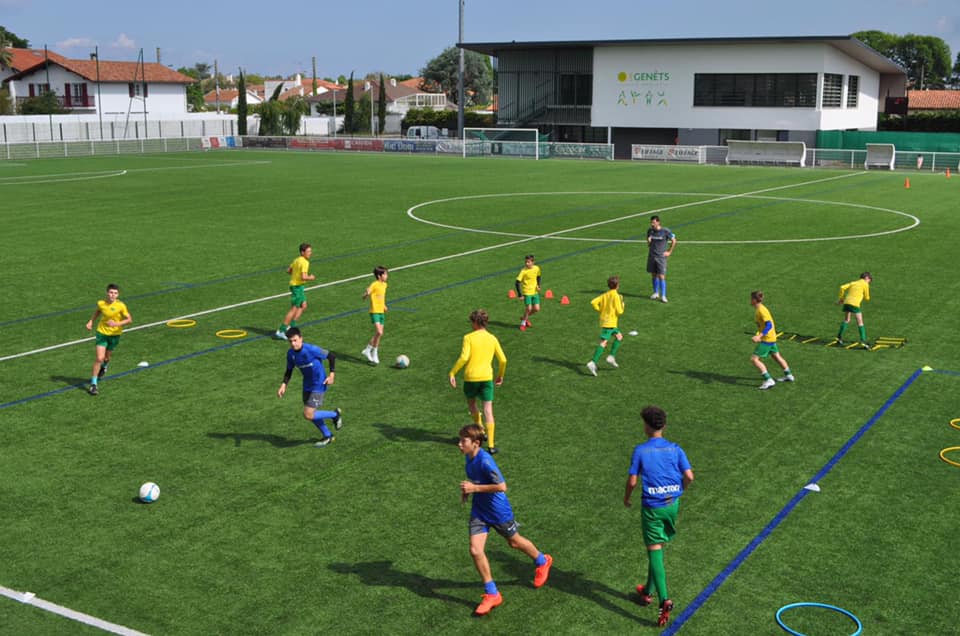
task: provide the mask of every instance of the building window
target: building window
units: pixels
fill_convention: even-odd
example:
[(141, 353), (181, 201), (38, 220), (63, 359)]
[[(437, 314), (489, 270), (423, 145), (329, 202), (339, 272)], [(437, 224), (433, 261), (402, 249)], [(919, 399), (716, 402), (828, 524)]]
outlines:
[(32, 84), (28, 84), (28, 93), (30, 97), (38, 97), (50, 92), (50, 84)]
[(813, 72), (799, 74), (695, 74), (694, 87), (694, 106), (739, 107), (811, 108), (816, 107), (816, 87), (817, 75)]
[(128, 89), (129, 97), (142, 97), (146, 98), (148, 95), (148, 87), (146, 83), (138, 82), (128, 83)]
[(855, 75), (848, 76), (847, 89), (847, 95), (846, 104), (847, 108), (858, 108), (859, 80), (859, 76)]
[(842, 103), (843, 76), (839, 74), (824, 73), (823, 92), (821, 106), (823, 108), (840, 108)]
[(592, 104), (592, 75), (586, 74), (561, 74), (559, 77), (558, 105), (572, 106), (573, 105), (583, 105), (588, 106)]

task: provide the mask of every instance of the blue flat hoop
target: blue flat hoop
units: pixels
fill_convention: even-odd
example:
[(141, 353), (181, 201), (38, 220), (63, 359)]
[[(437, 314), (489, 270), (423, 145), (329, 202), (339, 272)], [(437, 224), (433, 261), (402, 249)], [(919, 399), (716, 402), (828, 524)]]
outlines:
[(795, 636), (804, 636), (803, 634), (792, 629), (785, 624), (781, 618), (781, 614), (785, 611), (793, 608), (802, 607), (817, 607), (826, 609), (840, 613), (851, 619), (856, 624), (856, 631), (849, 636), (859, 636), (862, 631), (862, 624), (858, 617), (849, 611), (839, 607), (827, 604), (814, 602), (799, 602), (786, 605), (780, 608), (776, 613), (776, 620), (779, 626), (786, 632)]

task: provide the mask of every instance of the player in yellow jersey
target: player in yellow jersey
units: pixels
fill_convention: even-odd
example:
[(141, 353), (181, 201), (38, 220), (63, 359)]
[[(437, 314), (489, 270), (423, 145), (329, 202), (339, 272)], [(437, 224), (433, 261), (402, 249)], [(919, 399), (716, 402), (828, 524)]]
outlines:
[(382, 266), (376, 266), (373, 271), (376, 280), (365, 290), (362, 298), (369, 298), (370, 307), (369, 312), (370, 320), (374, 326), (375, 332), (368, 344), (361, 353), (370, 363), (379, 364), (378, 348), (384, 331), (385, 312), (388, 310), (385, 299), (387, 287), (388, 269)]
[(755, 322), (757, 326), (757, 332), (751, 339), (757, 345), (750, 359), (752, 364), (762, 373), (763, 383), (758, 387), (762, 390), (766, 390), (776, 385), (762, 360), (771, 356), (783, 369), (785, 375), (777, 380), (781, 382), (794, 382), (795, 378), (792, 373), (787, 362), (779, 352), (776, 340), (777, 336), (776, 328), (771, 314), (763, 303), (764, 295), (762, 291), (752, 291), (750, 304), (755, 308)]
[(532, 326), (528, 320), (531, 315), (540, 311), (540, 299), (539, 294), (541, 278), (541, 269), (534, 261), (533, 254), (525, 256), (525, 263), (515, 281), (515, 286), (518, 296), (524, 303), (525, 311), (520, 323), (520, 330), (523, 331)]
[(591, 303), (594, 309), (600, 313), (599, 319), (601, 331), (599, 344), (596, 348), (593, 357), (586, 365), (589, 371), (593, 376), (597, 376), (597, 364), (609, 341), (613, 341), (611, 347), (611, 352), (606, 358), (607, 363), (615, 368), (619, 366), (616, 360), (616, 355), (622, 343), (623, 336), (618, 327), (618, 319), (624, 312), (624, 301), (618, 291), (620, 282), (618, 276), (612, 276), (607, 281), (608, 291), (592, 300)]
[(285, 333), (289, 327), (297, 326), (296, 321), (300, 318), (307, 307), (304, 285), (307, 282), (315, 280), (317, 276), (309, 274), (309, 262), (312, 252), (312, 246), (308, 243), (302, 243), (299, 247), (300, 254), (285, 271), (290, 274), (289, 287), (291, 295), (291, 306), (282, 323), (273, 336), (278, 339), (286, 340)]
[(837, 343), (843, 345), (843, 334), (851, 319), (851, 314), (855, 315), (859, 332), (859, 344), (863, 347), (869, 348), (861, 307), (862, 302), (870, 301), (870, 285), (873, 276), (868, 272), (863, 272), (857, 280), (845, 284), (840, 287), (839, 299), (836, 303), (841, 305), (845, 316), (840, 325), (837, 337)]
[(106, 289), (106, 299), (98, 301), (97, 308), (86, 325), (87, 330), (93, 330), (94, 321), (98, 319), (95, 335), (95, 349), (96, 357), (92, 369), (92, 378), (88, 390), (90, 395), (99, 395), (98, 381), (105, 373), (113, 351), (118, 346), (124, 325), (132, 324), (132, 318), (126, 305), (118, 300), (119, 294), (119, 287), (111, 282)]
[[(457, 387), (456, 375), (464, 365), (464, 391), (473, 423), (481, 426), (481, 411), (477, 406), (477, 400), (481, 401), (483, 422), (488, 443), (488, 452), (495, 455), (498, 451), (495, 442), (495, 424), (493, 411), (494, 387), (502, 385), (507, 359), (497, 338), (486, 330), (489, 318), (486, 310), (478, 309), (469, 314), (473, 331), (463, 336), (461, 354), (449, 372), (449, 382), (453, 389)], [(498, 361), (498, 371), (494, 379), (493, 360), (495, 356)]]

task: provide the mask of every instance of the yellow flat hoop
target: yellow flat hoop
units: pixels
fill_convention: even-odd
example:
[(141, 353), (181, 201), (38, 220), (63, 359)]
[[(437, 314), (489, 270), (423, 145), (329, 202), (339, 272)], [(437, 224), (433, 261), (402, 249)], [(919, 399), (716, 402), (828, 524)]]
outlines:
[(947, 453), (955, 451), (960, 451), (960, 446), (954, 446), (945, 448), (940, 451), (939, 456), (943, 461), (951, 465), (956, 467), (960, 467), (960, 462), (955, 461), (947, 458), (946, 455)]
[(960, 430), (960, 418), (955, 418), (950, 421), (950, 426), (956, 429)]
[(225, 330), (220, 330), (215, 333), (216, 337), (227, 339), (235, 339), (242, 338), (247, 336), (247, 331), (240, 329), (223, 329)]
[(188, 328), (196, 326), (197, 322), (191, 319), (175, 319), (167, 322), (166, 325), (171, 328)]

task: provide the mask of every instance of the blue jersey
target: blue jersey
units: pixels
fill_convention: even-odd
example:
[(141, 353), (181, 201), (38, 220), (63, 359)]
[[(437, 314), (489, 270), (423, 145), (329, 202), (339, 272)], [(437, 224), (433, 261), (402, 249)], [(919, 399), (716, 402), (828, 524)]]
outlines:
[(299, 352), (292, 349), (287, 350), (287, 371), (291, 372), (294, 367), (299, 368), (303, 376), (303, 392), (324, 392), (328, 386), (323, 383), (327, 376), (323, 361), (328, 358), (329, 352), (321, 347), (315, 345), (304, 343)]
[(646, 507), (661, 507), (672, 504), (683, 493), (683, 473), (692, 468), (681, 446), (662, 438), (654, 437), (642, 444), (637, 445), (633, 452), (629, 473), (640, 477), (642, 493), (642, 505)]
[[(513, 512), (505, 492), (495, 492), (493, 493), (473, 493), (471, 515), (488, 524), (499, 524), (508, 522), (513, 519)], [(503, 476), (493, 458), (487, 451), (480, 449), (474, 458), (466, 457), (466, 473), (469, 480), (473, 483), (479, 485), (499, 484), (504, 482)]]

